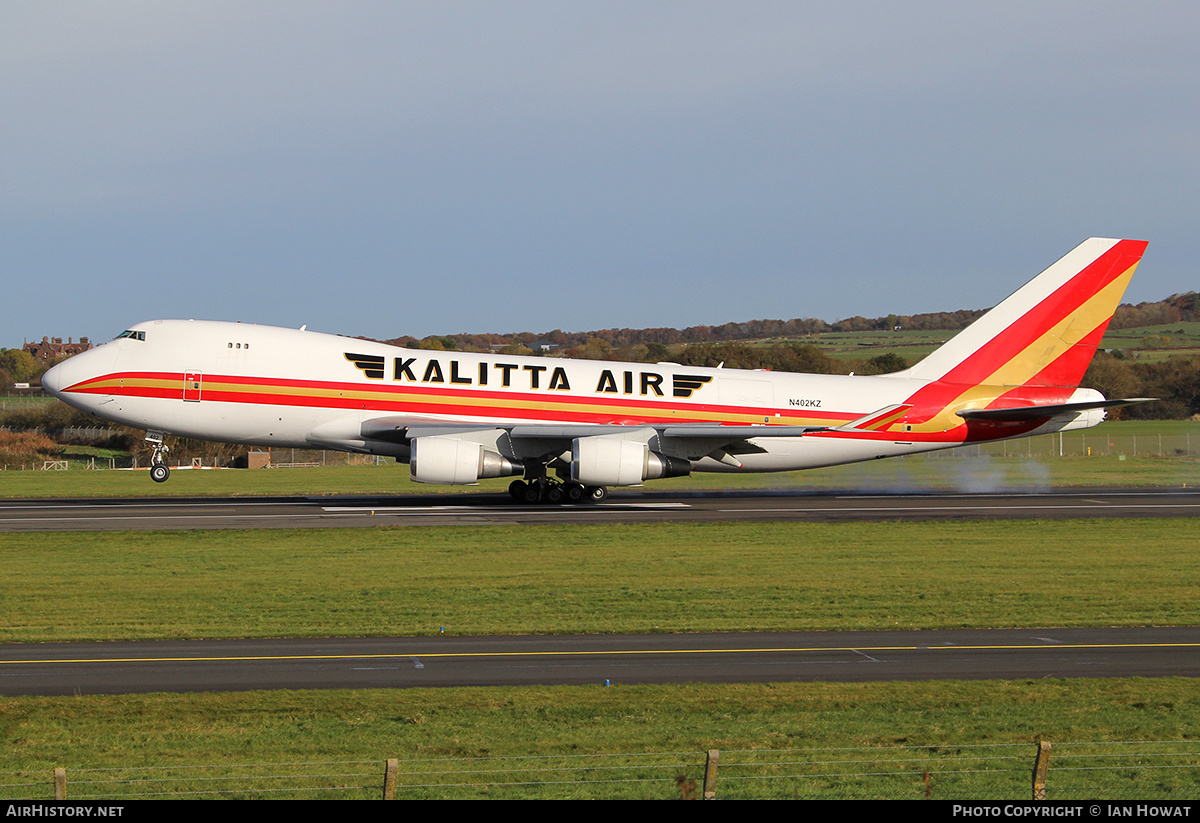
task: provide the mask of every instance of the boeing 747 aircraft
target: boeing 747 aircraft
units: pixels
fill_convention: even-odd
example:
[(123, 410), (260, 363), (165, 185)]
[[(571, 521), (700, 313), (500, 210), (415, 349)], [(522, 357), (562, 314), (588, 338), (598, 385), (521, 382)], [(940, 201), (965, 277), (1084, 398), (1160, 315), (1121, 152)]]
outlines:
[(520, 502), (603, 501), (609, 488), (700, 471), (775, 472), (833, 465), (1094, 426), (1103, 420), (1106, 408), (1138, 399), (1107, 400), (1097, 391), (1077, 387), (1148, 244), (1141, 241), (1091, 238), (1083, 243), (915, 366), (898, 373), (876, 376), (813, 375), (684, 366), (412, 350), (309, 331), (227, 322), (156, 320), (133, 325), (114, 340), (51, 368), (42, 385), (59, 399), (110, 421), (145, 430), (154, 449), (150, 476), (159, 483), (167, 479), (165, 435), (263, 446), (332, 449), (393, 457), (409, 464), (413, 481), (435, 484), (473, 484), (482, 478), (515, 476), (509, 491)]

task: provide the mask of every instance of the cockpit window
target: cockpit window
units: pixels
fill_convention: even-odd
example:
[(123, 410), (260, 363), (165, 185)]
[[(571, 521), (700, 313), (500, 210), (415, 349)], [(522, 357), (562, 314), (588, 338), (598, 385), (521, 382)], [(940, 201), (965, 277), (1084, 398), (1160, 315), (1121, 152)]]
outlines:
[(141, 341), (146, 339), (144, 331), (125, 330), (113, 339), (129, 338)]

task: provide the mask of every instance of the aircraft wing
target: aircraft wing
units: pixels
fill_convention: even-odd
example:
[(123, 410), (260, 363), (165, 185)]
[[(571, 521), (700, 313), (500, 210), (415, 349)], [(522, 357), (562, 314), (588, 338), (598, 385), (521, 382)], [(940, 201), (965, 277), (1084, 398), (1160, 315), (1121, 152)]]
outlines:
[(758, 437), (796, 437), (818, 431), (826, 431), (830, 427), (818, 426), (754, 425), (740, 426), (718, 424), (693, 423), (687, 424), (609, 425), (554, 426), (550, 425), (517, 425), (508, 430), (513, 438), (534, 437), (538, 438), (557, 437), (568, 439), (606, 434), (618, 434), (644, 428), (653, 428), (661, 437), (711, 439), (717, 442), (730, 442)]
[(715, 444), (727, 443), (759, 437), (797, 437), (814, 432), (830, 430), (824, 426), (749, 425), (740, 426), (704, 423), (627, 425), (523, 424), (488, 424), (417, 422), (404, 418), (376, 418), (362, 423), (362, 434), (365, 438), (397, 442), (405, 442), (420, 437), (459, 435), (472, 432), (503, 430), (514, 440), (560, 440), (566, 442), (582, 437), (625, 434), (651, 428), (661, 437), (711, 440)]
[(749, 441), (759, 438), (800, 437), (810, 433), (830, 430), (824, 426), (752, 425), (725, 425), (714, 423), (603, 425), (516, 423), (511, 424), (471, 423), (446, 423), (402, 417), (383, 417), (365, 421), (361, 427), (361, 436), (366, 439), (407, 445), (420, 438), (461, 438), (494, 442), (501, 439), (508, 441), (507, 452), (522, 458), (563, 453), (570, 450), (577, 439), (598, 437), (637, 440), (675, 455), (697, 460), (707, 456), (732, 466), (742, 466), (734, 455), (766, 451)]

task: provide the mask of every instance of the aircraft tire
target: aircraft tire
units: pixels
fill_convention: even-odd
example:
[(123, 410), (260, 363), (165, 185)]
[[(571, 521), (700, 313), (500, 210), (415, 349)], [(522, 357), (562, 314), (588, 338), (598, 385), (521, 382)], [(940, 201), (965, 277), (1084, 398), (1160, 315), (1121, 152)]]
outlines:
[(542, 489), (538, 483), (528, 483), (520, 499), (524, 504), (535, 504), (540, 502), (542, 498)]
[(566, 493), (562, 485), (552, 485), (546, 490), (545, 495), (546, 502), (553, 504), (560, 504), (564, 502), (566, 498)]
[(564, 491), (566, 502), (570, 504), (577, 504), (583, 501), (586, 495), (586, 491), (585, 487), (577, 483), (569, 483), (565, 485)]
[(511, 482), (507, 490), (514, 501), (523, 502), (525, 492), (527, 488), (527, 484), (522, 480), (518, 479)]
[(169, 478), (170, 474), (169, 468), (165, 464), (159, 463), (153, 465), (150, 470), (150, 475), (152, 480), (157, 483), (163, 483)]
[(608, 491), (606, 487), (600, 486), (589, 486), (586, 490), (586, 498), (589, 502), (596, 503), (604, 501), (608, 496)]

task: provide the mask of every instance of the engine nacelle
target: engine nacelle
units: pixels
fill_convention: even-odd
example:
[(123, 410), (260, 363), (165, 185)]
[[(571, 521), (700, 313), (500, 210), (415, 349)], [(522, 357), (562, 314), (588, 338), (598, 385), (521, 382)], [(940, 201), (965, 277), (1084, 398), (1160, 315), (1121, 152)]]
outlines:
[(691, 462), (651, 451), (647, 445), (638, 441), (599, 436), (576, 438), (572, 443), (571, 480), (587, 485), (604, 486), (636, 485), (648, 479), (689, 475), (691, 470)]
[(477, 443), (453, 437), (439, 436), (413, 438), (411, 445), (410, 471), (413, 482), (446, 485), (465, 485), (474, 484), (480, 479), (515, 475), (523, 473), (523, 467)]

